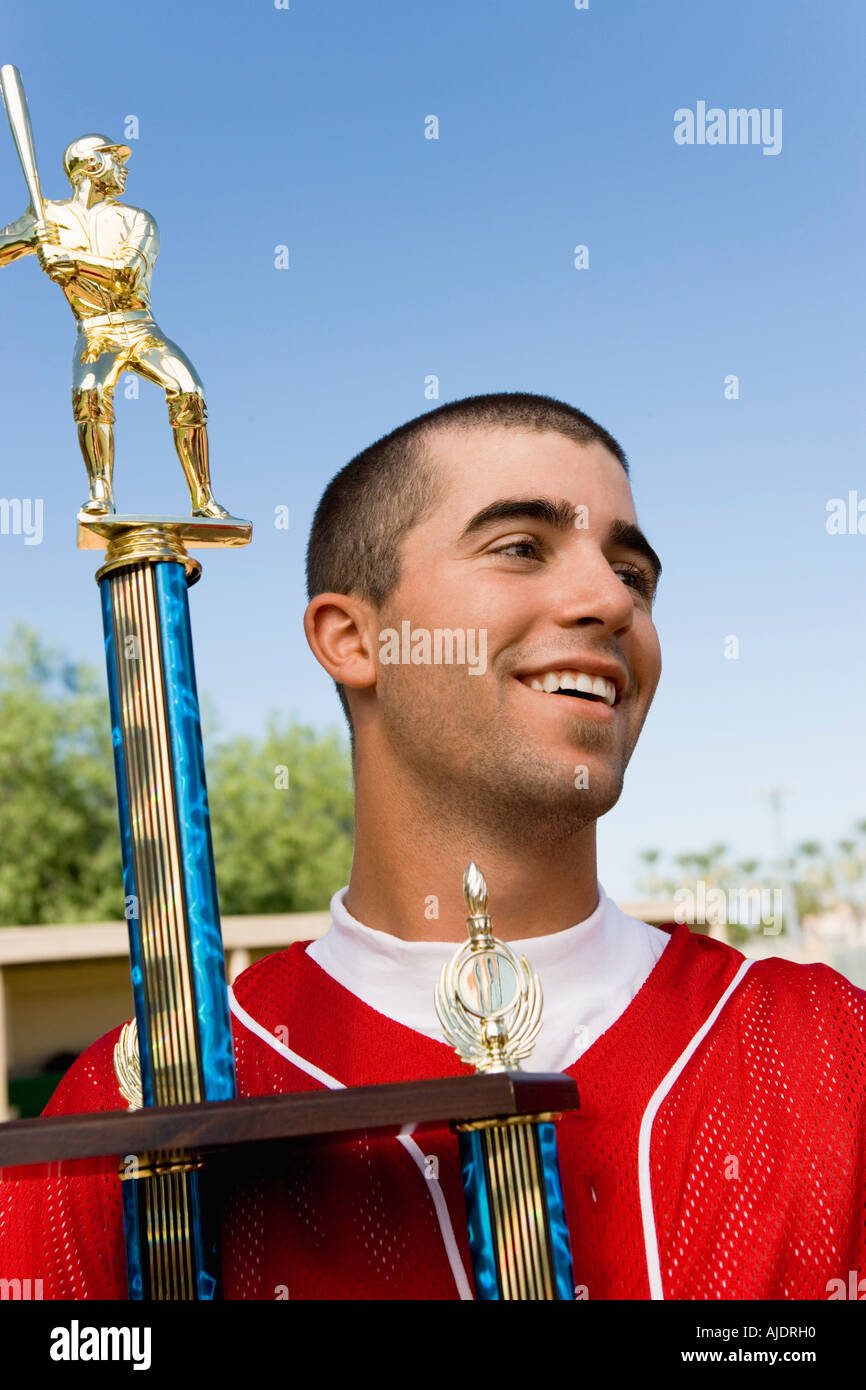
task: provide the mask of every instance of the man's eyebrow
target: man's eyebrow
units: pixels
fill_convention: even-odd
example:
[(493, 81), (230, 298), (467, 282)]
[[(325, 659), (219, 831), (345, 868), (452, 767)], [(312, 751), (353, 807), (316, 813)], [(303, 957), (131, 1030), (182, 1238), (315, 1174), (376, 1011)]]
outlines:
[[(566, 532), (575, 525), (576, 507), (567, 499), (536, 498), (503, 498), (490, 503), (472, 516), (461, 531), (459, 541), (502, 521), (529, 519), (541, 522), (558, 531)], [(662, 571), (661, 561), (639, 526), (630, 521), (620, 519), (613, 522), (608, 530), (607, 543), (629, 549), (643, 556), (651, 566), (657, 584)]]
[(539, 497), (526, 499), (514, 498), (499, 499), (484, 507), (467, 522), (459, 537), (461, 541), (477, 531), (504, 520), (528, 518), (543, 522), (555, 529), (566, 531), (574, 525), (575, 507), (567, 500)]

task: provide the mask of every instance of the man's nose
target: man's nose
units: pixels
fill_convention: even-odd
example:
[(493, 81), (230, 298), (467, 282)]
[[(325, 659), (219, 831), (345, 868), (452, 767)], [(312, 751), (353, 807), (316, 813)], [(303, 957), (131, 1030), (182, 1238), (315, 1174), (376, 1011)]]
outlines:
[(634, 614), (633, 594), (602, 553), (587, 547), (574, 560), (573, 564), (564, 568), (560, 577), (561, 583), (555, 595), (554, 606), (559, 621), (567, 625), (597, 621), (615, 630), (630, 627)]

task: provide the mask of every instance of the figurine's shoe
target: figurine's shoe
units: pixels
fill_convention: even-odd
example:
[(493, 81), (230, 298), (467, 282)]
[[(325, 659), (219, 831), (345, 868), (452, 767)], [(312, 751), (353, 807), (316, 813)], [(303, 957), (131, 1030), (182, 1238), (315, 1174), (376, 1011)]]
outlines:
[(192, 515), (199, 517), (210, 517), (220, 519), (229, 518), (232, 514), (223, 507), (211, 496), (204, 504), (193, 509)]
[(80, 510), (85, 514), (98, 516), (115, 514), (115, 506), (110, 498), (91, 497), (82, 506)]

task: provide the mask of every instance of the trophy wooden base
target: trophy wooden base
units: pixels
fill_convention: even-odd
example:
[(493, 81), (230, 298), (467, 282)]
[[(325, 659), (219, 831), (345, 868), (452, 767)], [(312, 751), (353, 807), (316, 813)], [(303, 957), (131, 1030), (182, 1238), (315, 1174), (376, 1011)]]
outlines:
[[(396, 1135), (449, 1125), (458, 1133), (477, 1299), (573, 1299), (573, 1275), (552, 1121), (559, 1113), (580, 1108), (575, 1081), (563, 1075), (506, 1072), (281, 1095), (143, 1108), (130, 1111), (19, 1120), (0, 1125), (0, 1179), (44, 1177), (29, 1165), (51, 1164), (51, 1177), (119, 1173), (122, 1185), (129, 1296), (132, 1301), (209, 1300), (221, 1298), (220, 1217), (239, 1184), (274, 1171), (285, 1172), (300, 1149), (372, 1135)], [(198, 1212), (191, 1259), (188, 1212)]]
[(0, 1126), (0, 1167), (9, 1178), (8, 1167), (39, 1163), (68, 1161), (141, 1152), (189, 1152), (207, 1157), (221, 1150), (248, 1150), (241, 1160), (255, 1170), (269, 1149), (301, 1141), (344, 1141), (364, 1133), (397, 1133), (407, 1124), (420, 1128), (570, 1111), (580, 1108), (576, 1082), (563, 1075), (522, 1072), (507, 1072), (272, 1096), (172, 1106), (148, 1106), (139, 1110), (8, 1121)]

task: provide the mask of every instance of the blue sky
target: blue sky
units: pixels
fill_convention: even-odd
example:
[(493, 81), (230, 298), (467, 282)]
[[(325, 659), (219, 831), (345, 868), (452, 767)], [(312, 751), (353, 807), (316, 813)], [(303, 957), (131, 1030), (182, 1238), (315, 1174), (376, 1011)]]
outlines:
[[(866, 535), (828, 535), (827, 500), (866, 492), (863, 452), (863, 7), (853, 2), (602, 3), (577, 12), (571, 0), (358, 4), (353, 0), (212, 2), (151, 0), (145, 10), (95, 0), (72, 20), (68, 5), (48, 0), (6, 15), (0, 60), (20, 67), (29, 99), (45, 196), (66, 197), (61, 151), (74, 135), (97, 129), (121, 138), (127, 116), (139, 117), (125, 199), (156, 214), (163, 240), (152, 289), (156, 318), (191, 356), (207, 385), (216, 496), (256, 525), (249, 551), (206, 556), (205, 576), (191, 595), (199, 681), (227, 730), (258, 731), (272, 709), (324, 727), (342, 724), (335, 693), (303, 640), (303, 555), (311, 515), (326, 481), (361, 447), (427, 407), (425, 377), (439, 375), (440, 401), (490, 390), (533, 390), (568, 399), (605, 424), (629, 452), (638, 516), (665, 565), (657, 611), (665, 672), (617, 808), (600, 823), (600, 878), (616, 897), (632, 896), (638, 851), (650, 845), (672, 853), (725, 841), (744, 857), (773, 855), (773, 826), (759, 788), (785, 786), (788, 838), (833, 840), (866, 814), (864, 586)], [(45, 498), (43, 544), (0, 535), (0, 635), (22, 619), (75, 658), (103, 661), (93, 557), (74, 550), (74, 513), (86, 490), (67, 396), (74, 321), (59, 292), (29, 259), (0, 273), (1, 496)], [(118, 397), (116, 492), (123, 511), (185, 510), (186, 495), (167, 429), (162, 392), (143, 383), (138, 401)], [(673, 112), (697, 106), (782, 108), (782, 152), (768, 157), (759, 146), (676, 145)], [(0, 127), (0, 224), (19, 216), (28, 201), (10, 139)], [(274, 246), (289, 245), (290, 270), (274, 269)], [(574, 245), (589, 246), (589, 270), (573, 268)], [(289, 531), (274, 529), (274, 508), (290, 507)], [(739, 376), (740, 399), (724, 399), (725, 376)], [(439, 140), (423, 138), (427, 115), (439, 116)], [(739, 637), (740, 659), (725, 660), (724, 640)]]

